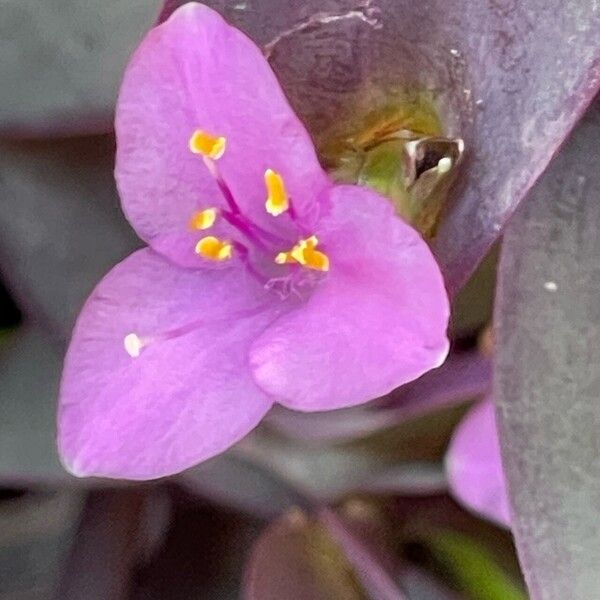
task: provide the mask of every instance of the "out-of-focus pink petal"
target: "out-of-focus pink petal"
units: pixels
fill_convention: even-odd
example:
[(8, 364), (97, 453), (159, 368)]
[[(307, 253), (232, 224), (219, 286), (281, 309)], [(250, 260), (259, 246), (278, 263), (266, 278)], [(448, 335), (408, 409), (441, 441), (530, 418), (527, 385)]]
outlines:
[[(119, 98), (116, 121), (117, 143), (116, 177), (125, 213), (140, 236), (159, 251), (180, 264), (193, 267), (202, 263), (194, 253), (194, 239), (187, 230), (190, 216), (201, 207), (225, 205), (220, 192), (200, 157), (189, 152), (189, 137), (198, 128), (228, 138), (225, 153), (217, 162), (222, 175), (243, 211), (256, 222), (273, 223), (264, 206), (266, 196), (264, 173), (269, 167), (281, 173), (298, 214), (313, 214), (315, 197), (329, 182), (318, 162), (311, 138), (289, 105), (271, 69), (257, 46), (240, 31), (228, 25), (216, 12), (201, 4), (190, 3), (177, 10), (166, 22), (149, 33), (136, 52), (127, 69)], [(278, 222), (285, 225), (287, 217), (283, 215)]]
[(331, 265), (327, 278), (315, 291), (304, 307), (281, 317), (262, 334), (251, 349), (250, 362), (256, 379), (261, 386), (288, 407), (305, 411), (330, 409), (357, 404), (382, 395), (440, 365), (448, 353), (446, 332), (449, 310), (448, 301), (440, 271), (427, 246), (417, 232), (395, 216), (389, 202), (372, 192), (356, 186), (337, 186), (328, 195), (329, 211), (318, 224), (319, 247), (330, 256)]
[[(114, 268), (101, 282), (88, 300), (77, 322), (66, 359), (61, 388), (59, 419), (59, 447), (64, 464), (75, 474), (135, 479), (150, 479), (178, 472), (223, 451), (250, 431), (268, 410), (273, 401), (255, 383), (247, 366), (248, 346), (281, 309), (281, 303), (264, 309), (264, 290), (242, 271), (197, 271), (178, 268), (149, 248), (135, 253)], [(145, 336), (183, 327), (193, 322), (198, 326), (189, 333), (147, 345), (137, 358), (130, 357), (124, 349), (124, 337), (132, 332)]]
[(502, 464), (493, 403), (489, 398), (472, 408), (456, 429), (447, 454), (446, 463), (449, 481), (454, 496), (468, 507), (488, 518), (505, 526), (510, 526), (510, 512), (505, 479)]

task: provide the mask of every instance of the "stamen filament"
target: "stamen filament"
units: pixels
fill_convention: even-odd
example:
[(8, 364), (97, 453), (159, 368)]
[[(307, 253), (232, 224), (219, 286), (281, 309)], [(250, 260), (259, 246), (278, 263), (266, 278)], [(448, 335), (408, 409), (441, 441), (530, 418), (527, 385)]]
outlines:
[(223, 210), (222, 215), (225, 220), (239, 231), (255, 244), (263, 250), (265, 251), (269, 250), (262, 240), (258, 237), (254, 231), (255, 228), (253, 223), (247, 221), (241, 213), (234, 214)]
[(203, 160), (205, 165), (213, 177), (229, 207), (230, 211), (237, 214), (241, 211), (231, 191), (222, 176), (214, 160), (206, 156), (203, 156)]
[(247, 248), (238, 242), (234, 242), (234, 247), (239, 258), (242, 263), (247, 271), (257, 282), (266, 287), (266, 286), (270, 278), (267, 277), (254, 267), (250, 260), (248, 248)]
[(124, 336), (123, 342), (125, 350), (130, 357), (134, 358), (138, 358), (144, 349), (152, 344), (162, 341), (166, 341), (177, 338), (192, 332), (200, 327), (211, 324), (216, 324), (234, 319), (248, 318), (260, 314), (270, 305), (266, 304), (262, 304), (253, 308), (245, 310), (238, 311), (216, 319), (208, 319), (204, 318), (196, 320), (170, 330), (150, 335), (140, 335), (133, 332)]
[(260, 237), (274, 244), (280, 245), (288, 243), (289, 241), (265, 229), (251, 221), (241, 213), (234, 214), (224, 211), (223, 210), (222, 215), (231, 225), (235, 227), (254, 242), (261, 246), (261, 249), (268, 250), (260, 238)]

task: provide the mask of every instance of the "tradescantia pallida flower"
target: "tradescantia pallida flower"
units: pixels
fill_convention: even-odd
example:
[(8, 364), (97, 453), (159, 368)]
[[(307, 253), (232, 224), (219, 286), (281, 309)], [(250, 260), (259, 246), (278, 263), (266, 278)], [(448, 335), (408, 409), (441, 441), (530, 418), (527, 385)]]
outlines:
[(446, 466), (450, 488), (455, 497), (469, 508), (491, 520), (506, 527), (510, 527), (511, 521), (506, 479), (504, 474), (493, 401), (488, 397), (470, 409), (454, 433), (446, 458)]
[(74, 474), (146, 479), (173, 474), (221, 452), (250, 432), (275, 402), (306, 412), (355, 405), (379, 396), (439, 365), (447, 354), (448, 301), (438, 266), (419, 234), (394, 215), (390, 202), (362, 187), (334, 185), (320, 167), (311, 139), (293, 112), (258, 47), (205, 5), (187, 4), (175, 12), (167, 22), (150, 32), (135, 54), (127, 70), (119, 98), (116, 121), (117, 143), (116, 177), (124, 211), (139, 235), (149, 245), (118, 264), (100, 283), (86, 303), (77, 322), (65, 362), (59, 410), (59, 446), (64, 463)]

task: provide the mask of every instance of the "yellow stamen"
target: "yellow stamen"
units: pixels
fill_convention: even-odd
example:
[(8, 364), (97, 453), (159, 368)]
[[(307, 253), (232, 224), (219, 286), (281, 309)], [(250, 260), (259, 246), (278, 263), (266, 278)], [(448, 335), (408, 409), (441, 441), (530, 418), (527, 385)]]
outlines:
[(309, 252), (314, 250), (318, 244), (318, 238), (314, 235), (304, 240), (301, 240), (294, 246), (290, 252), (291, 256), (299, 263), (304, 265), (306, 261), (305, 257), (305, 253)]
[(221, 136), (215, 136), (201, 130), (196, 130), (189, 139), (189, 148), (192, 153), (201, 155), (215, 160), (221, 158), (225, 152), (226, 144), (226, 138)]
[(292, 257), (291, 252), (281, 252), (275, 256), (275, 263), (280, 264), (285, 264), (294, 263), (297, 261)]
[(300, 240), (290, 251), (279, 253), (275, 258), (276, 264), (282, 264), (297, 263), (301, 265), (316, 270), (327, 272), (330, 264), (328, 256), (324, 253), (316, 249), (318, 242), (318, 238), (314, 235), (306, 239)]
[(230, 259), (232, 255), (232, 244), (229, 242), (221, 240), (213, 236), (207, 236), (198, 241), (195, 248), (196, 253), (210, 260), (219, 261)]
[(289, 202), (287, 193), (283, 179), (281, 175), (271, 169), (267, 169), (265, 172), (264, 177), (268, 195), (265, 205), (268, 213), (274, 216), (278, 216), (288, 210), (289, 206)]
[(208, 229), (213, 226), (216, 220), (217, 214), (217, 210), (214, 208), (209, 208), (202, 211), (197, 212), (193, 214), (189, 222), (190, 228), (194, 230), (203, 230)]
[(325, 272), (329, 270), (329, 260), (328, 256), (324, 253), (317, 250), (308, 249), (304, 251), (304, 265), (312, 269)]

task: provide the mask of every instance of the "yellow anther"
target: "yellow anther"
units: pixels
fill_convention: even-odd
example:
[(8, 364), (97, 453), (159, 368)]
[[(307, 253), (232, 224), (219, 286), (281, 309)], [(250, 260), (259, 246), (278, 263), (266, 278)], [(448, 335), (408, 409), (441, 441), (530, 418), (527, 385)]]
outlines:
[(226, 144), (226, 138), (221, 136), (215, 136), (201, 130), (196, 130), (189, 139), (189, 148), (192, 153), (201, 155), (215, 160), (221, 158), (225, 152)]
[(193, 214), (189, 222), (190, 228), (194, 230), (203, 230), (208, 229), (213, 226), (216, 220), (217, 214), (217, 210), (214, 208), (209, 208), (202, 211), (197, 212)]
[(309, 249), (304, 250), (304, 266), (316, 270), (325, 272), (329, 270), (329, 259), (327, 255), (317, 250)]
[(318, 239), (314, 235), (304, 240), (301, 240), (294, 246), (290, 252), (291, 256), (300, 264), (306, 264), (305, 253), (310, 252), (314, 250), (318, 244)]
[(198, 241), (195, 248), (195, 252), (201, 256), (210, 260), (219, 261), (230, 259), (232, 255), (232, 244), (229, 242), (221, 240), (213, 236), (207, 236)]
[(266, 169), (264, 176), (268, 196), (265, 204), (267, 212), (274, 216), (278, 216), (288, 210), (289, 206), (289, 200), (283, 179), (281, 175), (271, 169)]
[(136, 358), (140, 356), (141, 351), (143, 347), (143, 343), (139, 336), (134, 333), (130, 333), (124, 337), (124, 347), (126, 351), (132, 358)]
[(318, 238), (314, 235), (306, 239), (300, 240), (290, 251), (279, 253), (275, 258), (275, 262), (278, 264), (296, 263), (311, 269), (322, 271), (329, 271), (329, 259), (326, 254), (316, 249), (318, 242)]

